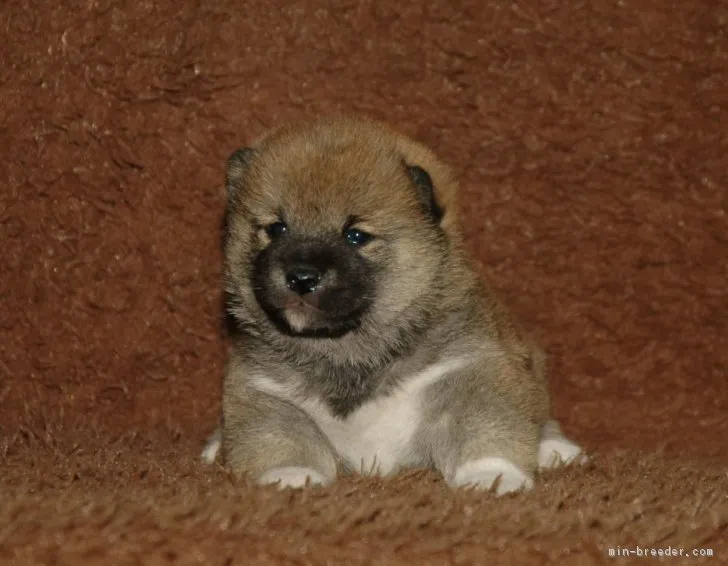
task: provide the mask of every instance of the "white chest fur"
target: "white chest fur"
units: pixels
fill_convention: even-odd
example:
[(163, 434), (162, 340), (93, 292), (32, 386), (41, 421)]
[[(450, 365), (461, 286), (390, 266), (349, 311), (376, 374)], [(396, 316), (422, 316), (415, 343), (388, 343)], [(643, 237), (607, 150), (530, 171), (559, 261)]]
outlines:
[(412, 448), (412, 440), (422, 422), (422, 411), (423, 393), (431, 385), (445, 378), (455, 370), (467, 364), (468, 360), (464, 358), (456, 358), (439, 362), (404, 380), (402, 385), (389, 395), (364, 404), (344, 419), (336, 418), (322, 401), (310, 398), (297, 400), (283, 385), (264, 376), (253, 376), (250, 382), (256, 389), (290, 401), (307, 413), (329, 440), (334, 448), (350, 467), (364, 474), (376, 473), (386, 475), (395, 472), (398, 468), (414, 463), (415, 457)]

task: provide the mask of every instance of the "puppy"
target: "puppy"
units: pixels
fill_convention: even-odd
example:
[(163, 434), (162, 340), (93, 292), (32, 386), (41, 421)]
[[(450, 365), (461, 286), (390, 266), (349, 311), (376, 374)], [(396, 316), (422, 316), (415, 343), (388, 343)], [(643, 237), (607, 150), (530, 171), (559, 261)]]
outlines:
[(537, 468), (575, 460), (582, 450), (562, 435), (556, 422), (550, 419), (543, 357), (479, 278), (463, 250), (457, 219), (457, 183), (449, 169), (426, 148), (374, 121), (353, 117), (331, 117), (281, 127), (248, 148), (236, 151), (227, 161), (227, 205), (224, 240), (224, 276), (227, 312), (233, 323), (232, 346), (224, 377), (221, 427), (208, 442), (202, 458), (212, 462), (220, 449), (232, 473), (291, 487), (332, 482), (341, 472), (391, 474), (404, 467), (432, 467), (452, 486), (472, 485), (502, 493), (531, 487)]

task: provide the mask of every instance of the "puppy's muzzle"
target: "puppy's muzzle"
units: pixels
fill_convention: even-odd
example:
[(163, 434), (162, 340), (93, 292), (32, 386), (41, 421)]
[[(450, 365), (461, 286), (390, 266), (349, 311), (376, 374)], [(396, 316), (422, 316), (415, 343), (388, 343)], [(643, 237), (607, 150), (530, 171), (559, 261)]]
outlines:
[(314, 292), (320, 288), (323, 275), (320, 270), (315, 267), (308, 265), (296, 265), (286, 271), (285, 278), (287, 288), (300, 296), (306, 295)]

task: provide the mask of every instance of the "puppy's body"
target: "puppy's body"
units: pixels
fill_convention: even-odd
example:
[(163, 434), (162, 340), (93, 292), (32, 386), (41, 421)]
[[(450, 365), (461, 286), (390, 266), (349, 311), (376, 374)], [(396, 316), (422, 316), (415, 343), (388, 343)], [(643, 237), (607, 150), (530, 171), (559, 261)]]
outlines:
[(212, 440), (205, 457), (214, 457), (220, 441), (226, 461), (236, 474), (250, 474), (260, 481), (299, 486), (307, 480), (328, 484), (340, 471), (387, 474), (411, 466), (436, 468), (453, 485), (473, 484), (489, 488), (499, 476), (498, 492), (531, 486), (534, 470), (556, 455), (569, 460), (580, 450), (564, 438), (550, 417), (542, 357), (477, 277), (462, 250), (456, 208), (457, 185), (448, 169), (427, 149), (379, 124), (356, 118), (329, 118), (278, 129), (251, 148), (236, 152), (228, 162), (228, 198), (224, 268), (229, 311), (237, 328), (224, 382), (222, 436)]

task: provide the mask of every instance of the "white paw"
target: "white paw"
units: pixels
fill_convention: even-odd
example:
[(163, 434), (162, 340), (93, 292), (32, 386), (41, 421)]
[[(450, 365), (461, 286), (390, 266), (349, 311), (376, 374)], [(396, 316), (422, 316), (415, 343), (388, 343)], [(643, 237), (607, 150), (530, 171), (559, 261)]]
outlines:
[(312, 468), (304, 467), (291, 466), (287, 467), (281, 467), (272, 469), (264, 473), (258, 480), (260, 484), (274, 484), (279, 483), (279, 488), (283, 489), (284, 487), (299, 488), (305, 486), (308, 480), (311, 485), (325, 485), (331, 482), (327, 478)]
[(533, 485), (533, 480), (522, 470), (510, 461), (496, 457), (488, 457), (468, 462), (459, 467), (450, 483), (455, 487), (466, 486), (470, 485), (478, 488), (489, 489), (497, 482), (496, 494), (500, 495), (522, 489), (530, 489)]
[(573, 463), (583, 464), (587, 461), (587, 457), (582, 453), (582, 449), (576, 444), (567, 439), (561, 431), (556, 421), (550, 421), (543, 426), (539, 445), (538, 456), (538, 463), (540, 469), (550, 468)]
[(204, 463), (210, 464), (214, 463), (221, 449), (222, 440), (220, 430), (218, 429), (209, 437), (200, 456)]

